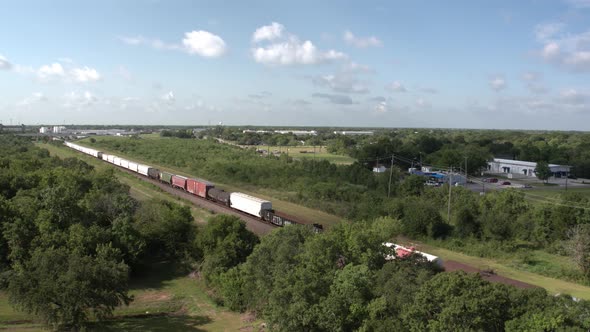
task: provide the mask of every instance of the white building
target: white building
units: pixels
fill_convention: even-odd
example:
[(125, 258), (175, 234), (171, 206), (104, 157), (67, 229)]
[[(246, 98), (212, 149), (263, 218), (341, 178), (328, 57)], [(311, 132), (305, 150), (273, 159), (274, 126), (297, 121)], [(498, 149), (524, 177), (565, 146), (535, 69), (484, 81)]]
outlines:
[(373, 172), (376, 173), (383, 173), (387, 171), (387, 168), (385, 166), (381, 165), (377, 167), (375, 167), (373, 168)]
[[(514, 160), (495, 158), (492, 161), (488, 162), (488, 173), (505, 174), (511, 174), (520, 177), (536, 177), (535, 171), (537, 164), (536, 162)], [(571, 167), (566, 165), (548, 164), (553, 177), (560, 177), (569, 175)]]
[(303, 136), (310, 135), (314, 136), (317, 135), (317, 131), (313, 130), (312, 131), (296, 130), (276, 130), (273, 132), (281, 134), (292, 134), (298, 136)]
[(372, 135), (375, 133), (371, 131), (334, 131), (334, 134), (345, 135)]
[(64, 126), (54, 126), (53, 129), (53, 133), (61, 133), (67, 128)]
[(40, 127), (39, 129), (39, 133), (44, 134), (49, 133), (51, 132), (51, 128), (47, 127)]

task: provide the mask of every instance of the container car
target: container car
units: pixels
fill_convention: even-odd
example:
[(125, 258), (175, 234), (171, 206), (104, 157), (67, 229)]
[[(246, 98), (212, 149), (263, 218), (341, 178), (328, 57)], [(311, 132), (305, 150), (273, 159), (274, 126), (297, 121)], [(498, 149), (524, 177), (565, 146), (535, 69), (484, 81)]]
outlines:
[(172, 186), (186, 190), (187, 178), (183, 176), (177, 175), (172, 175)]
[(113, 164), (116, 164), (114, 165), (120, 166), (120, 163), (121, 159), (122, 158), (118, 157), (115, 156), (113, 160)]
[(164, 182), (171, 185), (172, 183), (172, 178), (173, 174), (166, 172), (161, 172), (159, 177), (160, 181)]
[(230, 206), (230, 193), (218, 188), (213, 187), (211, 188), (210, 188), (207, 194), (208, 198), (209, 198), (214, 201), (221, 203), (227, 206)]
[(108, 161), (108, 157), (109, 155), (103, 153), (102, 156), (101, 160), (102, 159), (104, 161)]
[(107, 155), (107, 161), (110, 163), (114, 163), (114, 158), (117, 156), (111, 155)]
[(207, 197), (207, 191), (214, 186), (213, 185), (213, 184), (201, 179), (189, 178), (188, 178), (186, 182), (186, 190), (191, 193), (198, 196), (205, 198)]
[(230, 194), (230, 206), (233, 208), (246, 213), (262, 218), (263, 210), (272, 210), (272, 202), (252, 196), (242, 193), (234, 193), (236, 192)]

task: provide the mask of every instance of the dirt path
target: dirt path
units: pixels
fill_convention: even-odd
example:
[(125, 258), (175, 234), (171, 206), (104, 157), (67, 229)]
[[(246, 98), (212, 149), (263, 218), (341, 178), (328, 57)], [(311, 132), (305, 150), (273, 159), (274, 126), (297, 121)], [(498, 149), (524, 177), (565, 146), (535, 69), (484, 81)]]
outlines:
[(531, 284), (508, 278), (496, 274), (491, 270), (482, 270), (472, 266), (455, 261), (447, 260), (444, 264), (445, 271), (450, 272), (459, 270), (464, 271), (468, 273), (477, 273), (484, 279), (491, 282), (495, 282), (510, 285), (521, 288), (533, 288), (538, 287)]

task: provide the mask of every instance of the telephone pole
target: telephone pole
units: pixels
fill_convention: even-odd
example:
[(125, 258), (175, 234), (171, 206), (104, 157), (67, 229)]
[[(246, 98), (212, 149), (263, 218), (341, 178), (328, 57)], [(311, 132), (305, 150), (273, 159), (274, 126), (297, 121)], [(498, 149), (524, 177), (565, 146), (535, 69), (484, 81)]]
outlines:
[(394, 154), (392, 154), (391, 164), (390, 169), (390, 173), (388, 189), (388, 199), (390, 196), (391, 188), (391, 184), (393, 172)]
[(448, 208), (448, 223), (452, 222), (451, 221), (451, 203), (452, 185), (452, 166), (449, 173), (449, 189)]

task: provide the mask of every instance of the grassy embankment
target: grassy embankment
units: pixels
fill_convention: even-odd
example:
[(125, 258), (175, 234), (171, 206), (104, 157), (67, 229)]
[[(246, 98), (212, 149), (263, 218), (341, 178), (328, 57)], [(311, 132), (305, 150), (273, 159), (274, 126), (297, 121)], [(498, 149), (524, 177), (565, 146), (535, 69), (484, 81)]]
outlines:
[[(300, 218), (304, 220), (316, 222), (328, 226), (341, 222), (342, 218), (337, 216), (289, 202), (284, 199), (286, 193), (276, 189), (260, 188), (249, 185), (236, 186), (231, 184), (215, 181), (216, 186), (227, 191), (240, 192), (253, 195), (258, 197), (272, 201), (273, 205), (275, 209)], [(161, 170), (189, 177), (199, 176), (189, 172), (188, 167), (172, 167), (159, 163), (155, 163), (135, 155), (128, 155), (117, 151), (101, 148), (102, 151), (156, 167)], [(93, 147), (87, 140), (82, 140), (76, 143), (89, 147)], [(151, 135), (148, 139), (169, 139), (167, 138), (156, 138)], [(96, 137), (97, 141), (105, 138), (101, 137)], [(118, 139), (116, 138), (106, 138), (107, 139)]]

